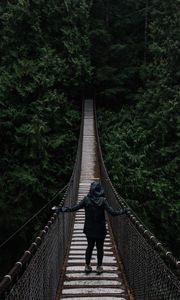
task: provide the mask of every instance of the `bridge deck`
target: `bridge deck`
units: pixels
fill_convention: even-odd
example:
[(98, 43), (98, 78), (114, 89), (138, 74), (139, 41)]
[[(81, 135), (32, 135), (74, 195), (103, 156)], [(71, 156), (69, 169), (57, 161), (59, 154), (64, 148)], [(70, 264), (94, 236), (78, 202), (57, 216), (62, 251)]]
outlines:
[[(75, 216), (75, 221), (72, 238), (65, 274), (61, 295), (59, 299), (70, 299), (75, 300), (81, 298), (86, 300), (91, 299), (102, 299), (106, 300), (117, 299), (123, 300), (128, 298), (127, 294), (117, 262), (116, 254), (113, 246), (113, 242), (107, 225), (107, 235), (105, 240), (103, 264), (104, 272), (98, 276), (95, 271), (97, 261), (96, 258), (96, 248), (94, 250), (91, 262), (93, 269), (93, 271), (88, 275), (84, 273), (85, 259), (85, 250), (87, 246), (86, 238), (83, 232), (83, 227), (85, 216), (84, 210), (79, 210)], [(98, 165), (96, 158), (96, 146), (94, 125), (93, 104), (92, 100), (85, 100), (84, 118), (83, 139), (82, 157), (81, 174), (79, 187), (78, 202), (88, 193), (91, 182), (99, 178)]]

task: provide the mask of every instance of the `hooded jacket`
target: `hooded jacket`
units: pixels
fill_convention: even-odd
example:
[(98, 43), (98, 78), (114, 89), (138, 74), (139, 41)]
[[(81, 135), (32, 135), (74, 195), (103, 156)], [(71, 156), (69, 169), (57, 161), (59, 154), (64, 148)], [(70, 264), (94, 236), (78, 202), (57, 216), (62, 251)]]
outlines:
[(104, 191), (100, 184), (95, 182), (94, 181), (91, 185), (90, 190), (87, 196), (82, 199), (78, 204), (70, 208), (64, 208), (63, 211), (66, 212), (72, 212), (80, 209), (83, 208), (85, 209), (85, 220), (83, 233), (84, 232), (88, 238), (105, 238), (106, 234), (105, 214), (105, 210), (113, 216), (115, 216), (120, 215), (125, 213), (125, 209), (119, 209), (115, 210), (111, 207), (109, 205), (104, 195)]

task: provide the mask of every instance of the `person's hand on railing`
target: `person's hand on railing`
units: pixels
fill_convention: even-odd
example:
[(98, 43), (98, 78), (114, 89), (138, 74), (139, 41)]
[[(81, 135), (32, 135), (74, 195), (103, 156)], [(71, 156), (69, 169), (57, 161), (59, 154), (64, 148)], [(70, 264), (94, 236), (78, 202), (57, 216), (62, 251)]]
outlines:
[(52, 209), (52, 211), (56, 213), (60, 212), (61, 207), (57, 206), (54, 206), (50, 209)]
[(67, 212), (68, 210), (69, 209), (65, 207), (55, 206), (51, 208), (53, 209), (52, 210), (56, 213), (63, 212)]

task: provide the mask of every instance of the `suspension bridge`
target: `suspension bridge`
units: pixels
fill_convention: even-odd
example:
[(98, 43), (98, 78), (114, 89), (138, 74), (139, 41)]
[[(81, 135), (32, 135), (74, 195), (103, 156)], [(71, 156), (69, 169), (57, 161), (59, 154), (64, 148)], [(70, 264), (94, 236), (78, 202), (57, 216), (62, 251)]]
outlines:
[[(103, 274), (96, 274), (95, 269), (97, 264), (95, 248), (92, 257), (92, 272), (87, 275), (84, 271), (85, 259), (86, 239), (83, 233), (83, 227), (85, 216), (84, 209), (71, 213), (54, 213), (50, 220), (24, 254), (0, 283), (0, 299), (7, 300), (17, 299), (22, 300), (52, 300), (67, 299), (75, 300), (80, 298), (86, 300), (92, 299), (149, 300), (180, 300), (180, 282), (178, 278), (180, 263), (172, 255), (141, 222), (137, 216), (131, 210), (125, 215), (114, 217), (107, 215), (107, 235), (105, 240), (103, 264), (104, 270)], [(128, 205), (118, 194), (114, 188), (108, 176), (102, 156), (97, 127), (95, 107), (93, 99), (85, 99), (83, 109), (81, 127), (76, 159), (72, 176), (60, 204), (69, 207), (81, 200), (88, 192), (92, 181), (100, 180), (105, 190), (106, 199), (113, 208), (124, 208)]]

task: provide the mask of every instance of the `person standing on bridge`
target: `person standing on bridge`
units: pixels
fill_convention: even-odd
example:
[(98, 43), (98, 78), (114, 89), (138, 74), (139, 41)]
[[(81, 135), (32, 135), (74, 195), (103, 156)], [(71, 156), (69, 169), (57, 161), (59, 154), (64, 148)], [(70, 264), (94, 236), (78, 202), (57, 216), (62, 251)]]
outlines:
[(85, 197), (76, 205), (70, 208), (68, 207), (53, 207), (52, 209), (58, 212), (73, 212), (83, 208), (85, 209), (85, 219), (84, 228), (83, 232), (85, 233), (87, 239), (88, 245), (86, 250), (86, 254), (85, 259), (86, 259), (85, 270), (86, 273), (90, 273), (92, 270), (91, 263), (90, 265), (93, 250), (95, 243), (97, 250), (97, 268), (96, 270), (98, 274), (102, 273), (103, 271), (102, 263), (103, 259), (103, 247), (106, 234), (105, 210), (113, 216), (121, 215), (127, 213), (127, 208), (114, 210), (112, 207), (110, 207), (105, 197), (103, 188), (100, 184), (96, 182), (91, 182), (90, 190), (86, 197)]

